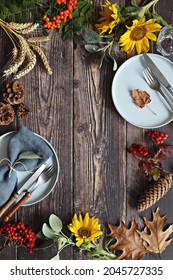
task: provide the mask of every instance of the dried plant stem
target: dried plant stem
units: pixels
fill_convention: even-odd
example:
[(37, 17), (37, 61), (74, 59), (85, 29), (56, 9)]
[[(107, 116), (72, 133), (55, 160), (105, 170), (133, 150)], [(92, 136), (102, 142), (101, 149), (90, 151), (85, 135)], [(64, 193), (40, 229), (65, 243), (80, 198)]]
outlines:
[(9, 24), (8, 22), (8, 26), (13, 29), (16, 30), (22, 30), (27, 28), (31, 26), (32, 25), (34, 24), (32, 22), (28, 23), (22, 23), (10, 22)]
[(24, 38), (19, 38), (18, 43), (18, 54), (16, 60), (5, 70), (4, 71), (4, 76), (8, 76), (12, 74), (13, 73), (15, 73), (22, 64), (24, 62), (26, 53), (25, 43), (23, 39)]
[(36, 46), (35, 43), (43, 42), (47, 42), (49, 39), (48, 37), (40, 36), (41, 37), (28, 38), (28, 39), (23, 37), (23, 34), (27, 34), (34, 31), (38, 26), (40, 24), (34, 23), (25, 23), (23, 24), (11, 22), (12, 23), (7, 23), (1, 19), (0, 20), (0, 25), (6, 33), (12, 42), (13, 44), (12, 57), (10, 63), (3, 72), (3, 77), (7, 77), (13, 74), (14, 78), (18, 79), (23, 76), (25, 75), (33, 69), (37, 62), (35, 53), (37, 53), (40, 57), (43, 63), (45, 68), (49, 74), (52, 74), (52, 71), (50, 67), (46, 57), (41, 47)]
[(27, 49), (26, 54), (26, 59), (28, 62), (25, 67), (15, 74), (14, 77), (15, 79), (19, 79), (23, 76), (30, 72), (34, 67), (36, 64), (36, 55), (31, 51), (33, 50)]
[(46, 42), (50, 40), (51, 39), (47, 36), (43, 36), (41, 37), (30, 37), (26, 40), (30, 43), (35, 43)]
[(42, 49), (39, 47), (32, 44), (29, 45), (33, 48), (33, 49), (36, 53), (37, 52), (41, 59), (43, 63), (45, 68), (50, 75), (52, 74), (52, 70), (44, 53)]

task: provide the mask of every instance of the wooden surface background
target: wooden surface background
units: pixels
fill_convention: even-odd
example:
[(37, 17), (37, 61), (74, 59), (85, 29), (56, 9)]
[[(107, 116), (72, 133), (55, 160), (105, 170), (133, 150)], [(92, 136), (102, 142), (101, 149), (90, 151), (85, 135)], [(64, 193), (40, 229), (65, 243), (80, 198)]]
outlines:
[[(155, 210), (158, 205), (161, 209), (161, 214), (168, 214), (168, 224), (173, 222), (173, 189), (162, 199), (151, 208), (141, 214), (137, 213), (134, 207), (135, 196), (144, 188), (145, 183), (137, 167), (137, 163), (132, 156), (127, 153), (127, 148), (134, 142), (146, 144), (144, 137), (145, 130), (134, 126), (126, 122), (118, 113), (113, 104), (111, 94), (111, 85), (114, 74), (111, 62), (104, 62), (103, 67), (99, 69), (99, 59), (97, 55), (92, 55), (86, 52), (83, 47), (75, 45), (72, 41), (63, 42), (57, 32), (53, 32), (50, 40), (44, 48), (53, 71), (53, 76), (48, 76), (41, 65), (37, 64), (35, 68), (21, 80), (25, 90), (25, 102), (29, 107), (31, 112), (29, 116), (21, 122), (16, 119), (12, 125), (0, 127), (0, 134), (16, 129), (23, 123), (30, 129), (44, 137), (50, 142), (55, 149), (59, 158), (60, 166), (60, 175), (56, 186), (51, 194), (41, 202), (29, 207), (21, 207), (15, 216), (15, 220), (21, 220), (25, 223), (31, 225), (35, 232), (39, 231), (43, 223), (47, 221), (50, 214), (54, 213), (62, 219), (65, 232), (69, 234), (66, 225), (70, 223), (74, 213), (87, 212), (98, 217), (106, 234), (108, 233), (107, 222), (118, 226), (120, 218), (124, 219), (128, 226), (130, 220), (134, 218), (141, 224), (142, 216), (151, 217), (151, 210)], [(23, 247), (16, 250), (9, 248), (0, 253), (0, 259), (49, 259), (56, 254), (56, 247), (51, 247), (44, 250), (36, 250), (30, 255)], [(0, 30), (0, 70), (4, 67), (8, 59), (11, 48), (8, 39), (2, 30)], [(173, 0), (160, 0), (156, 7), (158, 11), (169, 24), (172, 20)], [(64, 250), (61, 255), (61, 259), (85, 259), (84, 255), (79, 255), (78, 250), (71, 247)], [(173, 141), (173, 135), (172, 122), (158, 130), (169, 133), (169, 142)], [(161, 255), (162, 259), (173, 259), (173, 244)], [(133, 54), (127, 56), (125, 53), (116, 53), (119, 66)], [(145, 259), (159, 259), (158, 255), (148, 254)], [(121, 6), (130, 1), (116, 1)], [(150, 52), (155, 52), (155, 45), (152, 45)], [(171, 169), (171, 160), (167, 162)], [(1, 94), (3, 86), (1, 84)], [(98, 3), (103, 1), (95, 1)]]

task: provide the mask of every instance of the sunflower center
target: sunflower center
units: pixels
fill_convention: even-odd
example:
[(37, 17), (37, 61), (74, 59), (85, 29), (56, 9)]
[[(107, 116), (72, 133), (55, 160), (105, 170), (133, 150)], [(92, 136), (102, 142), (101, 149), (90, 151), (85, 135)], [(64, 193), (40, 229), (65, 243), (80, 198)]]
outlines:
[(145, 37), (145, 36), (147, 32), (146, 27), (144, 26), (136, 26), (131, 32), (130, 36), (131, 40), (136, 41), (140, 40)]
[(87, 227), (83, 227), (79, 229), (78, 232), (79, 236), (84, 239), (89, 237), (90, 235), (91, 237), (91, 232), (90, 231)]

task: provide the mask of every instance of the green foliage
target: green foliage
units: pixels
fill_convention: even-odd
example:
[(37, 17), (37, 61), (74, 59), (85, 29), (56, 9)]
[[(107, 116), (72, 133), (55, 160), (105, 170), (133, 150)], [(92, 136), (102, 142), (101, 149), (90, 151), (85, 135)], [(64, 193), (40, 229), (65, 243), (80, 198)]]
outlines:
[(39, 21), (40, 17), (40, 15), (41, 8), (40, 4), (45, 1), (39, 0), (20, 0), (22, 1), (16, 0), (12, 0), (14, 1), (8, 0), (1, 0), (0, 5), (0, 18), (7, 21), (26, 22), (30, 19), (30, 12), (32, 16), (33, 15), (35, 14), (35, 20), (37, 17), (37, 21)]
[[(42, 242), (39, 248), (47, 248), (53, 245), (56, 245), (57, 251), (56, 255), (51, 259), (53, 260), (59, 260), (60, 258), (60, 252), (66, 247), (70, 245), (73, 246), (77, 246), (75, 245), (77, 244), (72, 241), (73, 236), (70, 237), (70, 238), (65, 235), (62, 231), (62, 222), (59, 217), (58, 218), (55, 214), (51, 214), (49, 218), (49, 224), (45, 223), (43, 224), (42, 229), (42, 230), (37, 233), (37, 238), (43, 241)], [(108, 249), (108, 245), (110, 245), (110, 241), (106, 243), (103, 247), (99, 246), (95, 241), (91, 242), (85, 242), (79, 247), (77, 247), (81, 253), (84, 252), (86, 253), (88, 257), (95, 259), (106, 260), (111, 260), (116, 259), (116, 255)]]
[(94, 12), (93, 1), (83, 0), (78, 0), (75, 11), (72, 13), (73, 19), (69, 21), (66, 23), (61, 23), (61, 28), (60, 26), (59, 32), (62, 36), (64, 40), (73, 39), (74, 39), (75, 43), (80, 44), (84, 44), (82, 43), (86, 42), (86, 36), (90, 40), (94, 37), (98, 39), (99, 35), (95, 32), (88, 28), (87, 28), (89, 24), (94, 24), (96, 21), (96, 17), (95, 19)]

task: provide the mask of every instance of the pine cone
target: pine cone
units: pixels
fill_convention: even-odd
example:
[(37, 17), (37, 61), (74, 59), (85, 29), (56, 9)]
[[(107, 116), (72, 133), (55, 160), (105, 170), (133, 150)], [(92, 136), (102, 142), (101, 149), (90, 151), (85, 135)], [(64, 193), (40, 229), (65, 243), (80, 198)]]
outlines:
[(6, 87), (6, 91), (3, 95), (4, 102), (5, 100), (6, 102), (12, 104), (10, 105), (14, 105), (22, 103), (24, 100), (24, 92), (23, 88), (18, 80), (12, 82), (7, 84)]
[(154, 204), (168, 192), (171, 187), (172, 181), (172, 176), (171, 174), (167, 174), (165, 175), (157, 180), (158, 181), (153, 182), (150, 186), (145, 189), (144, 194), (143, 192), (139, 198), (137, 205), (137, 211), (143, 211), (148, 208), (152, 206)]
[(30, 111), (27, 105), (23, 103), (20, 104), (15, 106), (14, 107), (15, 113), (20, 117), (22, 118), (27, 116), (28, 115)]
[(14, 111), (11, 105), (9, 104), (5, 104), (1, 102), (0, 103), (0, 125), (7, 125), (11, 123), (14, 119), (15, 112)]

